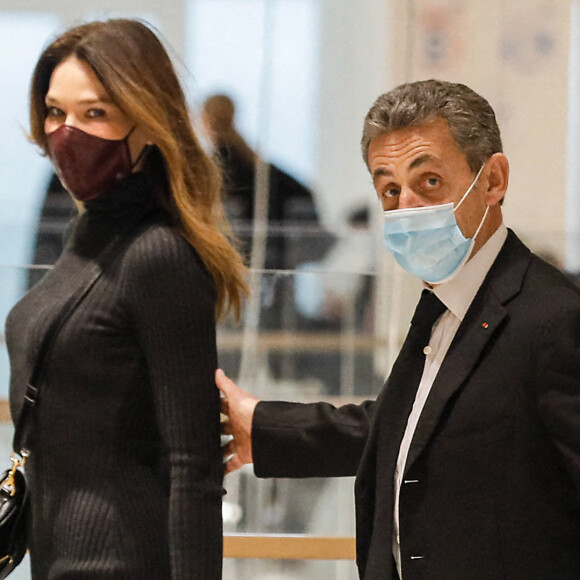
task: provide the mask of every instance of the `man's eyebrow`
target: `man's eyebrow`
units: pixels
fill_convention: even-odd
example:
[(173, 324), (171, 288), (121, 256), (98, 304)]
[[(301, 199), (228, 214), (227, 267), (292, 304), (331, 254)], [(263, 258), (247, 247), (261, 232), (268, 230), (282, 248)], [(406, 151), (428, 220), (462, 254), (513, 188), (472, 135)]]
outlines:
[[(415, 169), (419, 167), (423, 164), (432, 161), (436, 160), (436, 157), (428, 153), (421, 155), (412, 161), (409, 166), (409, 169)], [(373, 181), (375, 181), (381, 177), (390, 177), (394, 174), (390, 170), (384, 167), (378, 167), (372, 174)]]
[(430, 154), (425, 154), (420, 156), (413, 160), (409, 166), (410, 169), (414, 169), (427, 162), (436, 159)]
[(372, 172), (372, 176), (373, 180), (374, 181), (380, 177), (385, 177), (385, 176), (389, 177), (393, 175), (391, 171), (386, 168), (382, 167), (378, 168)]

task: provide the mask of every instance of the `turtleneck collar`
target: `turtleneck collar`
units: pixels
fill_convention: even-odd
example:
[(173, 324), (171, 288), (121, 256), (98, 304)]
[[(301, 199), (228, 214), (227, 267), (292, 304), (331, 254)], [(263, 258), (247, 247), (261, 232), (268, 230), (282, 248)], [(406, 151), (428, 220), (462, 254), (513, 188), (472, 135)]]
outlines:
[(84, 212), (90, 215), (105, 214), (112, 214), (144, 210), (148, 211), (152, 209), (155, 203), (153, 188), (147, 175), (141, 171), (130, 175), (108, 192), (92, 200), (85, 202), (84, 207)]
[(69, 240), (69, 247), (77, 253), (89, 256), (96, 255), (101, 249), (115, 238), (124, 236), (140, 224), (146, 217), (158, 208), (154, 187), (146, 174), (141, 171), (130, 175), (109, 192), (84, 204), (84, 209), (76, 221)]

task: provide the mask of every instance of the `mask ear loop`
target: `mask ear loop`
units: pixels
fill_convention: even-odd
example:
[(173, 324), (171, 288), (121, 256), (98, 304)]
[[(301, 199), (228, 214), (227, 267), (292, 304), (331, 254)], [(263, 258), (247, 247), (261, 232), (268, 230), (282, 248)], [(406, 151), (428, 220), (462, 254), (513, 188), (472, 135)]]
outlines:
[[(460, 206), (474, 187), (478, 180), (485, 166), (485, 162), (481, 167), (473, 181), (466, 192), (461, 199), (457, 205), (453, 210), (455, 212)], [(489, 205), (487, 205), (482, 219), (476, 231), (471, 239), (474, 241), (482, 228), (489, 211)]]
[(453, 210), (455, 213), (460, 206), (461, 205), (472, 190), (477, 182), (485, 166), (485, 162), (484, 162), (481, 167), (476, 176), (467, 190)]
[[(149, 143), (144, 146), (134, 162), (131, 165), (131, 170), (133, 170), (154, 146)], [(127, 135), (124, 137), (123, 141), (125, 141), (127, 148), (129, 147), (128, 142), (129, 137), (135, 130), (137, 126), (135, 124), (129, 131)]]
[(150, 144), (146, 144), (141, 151), (135, 161), (131, 164), (131, 169), (134, 169), (139, 163), (149, 152), (154, 146), (155, 145)]
[(490, 207), (491, 206), (487, 205), (483, 217), (477, 229), (472, 238), (475, 241), (484, 223), (489, 211)]

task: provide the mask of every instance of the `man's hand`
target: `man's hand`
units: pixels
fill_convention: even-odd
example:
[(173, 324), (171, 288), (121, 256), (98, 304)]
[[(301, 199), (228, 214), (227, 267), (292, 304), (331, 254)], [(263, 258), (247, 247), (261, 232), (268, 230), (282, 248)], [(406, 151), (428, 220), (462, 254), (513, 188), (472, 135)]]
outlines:
[(254, 411), (259, 399), (242, 390), (222, 372), (219, 368), (215, 374), (216, 385), (222, 394), (222, 413), (224, 417), (222, 423), (222, 440), (226, 441), (223, 435), (233, 435), (233, 440), (227, 442), (224, 448), (224, 456), (226, 463), (226, 472), (229, 473), (252, 461), (251, 433)]

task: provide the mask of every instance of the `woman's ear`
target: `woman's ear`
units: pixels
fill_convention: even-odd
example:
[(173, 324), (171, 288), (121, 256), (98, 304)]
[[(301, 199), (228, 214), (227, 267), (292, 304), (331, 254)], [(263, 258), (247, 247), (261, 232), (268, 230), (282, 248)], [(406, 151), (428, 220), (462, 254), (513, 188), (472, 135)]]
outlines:
[(492, 206), (503, 201), (508, 186), (509, 176), (509, 163), (507, 157), (502, 153), (495, 153), (488, 159), (487, 164), (488, 167), (486, 199), (488, 206)]

